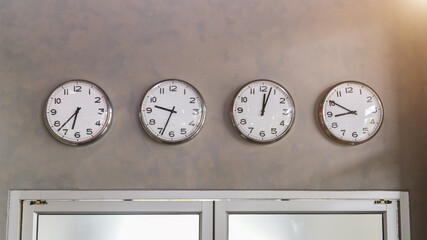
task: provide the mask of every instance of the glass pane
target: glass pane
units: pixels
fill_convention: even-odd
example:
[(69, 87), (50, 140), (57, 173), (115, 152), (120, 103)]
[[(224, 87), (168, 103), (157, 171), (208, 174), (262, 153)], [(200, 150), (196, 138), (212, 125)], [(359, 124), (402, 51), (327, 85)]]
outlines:
[(38, 240), (169, 240), (174, 239), (199, 240), (199, 215), (193, 215), (39, 215), (38, 220)]
[(383, 225), (382, 214), (229, 214), (229, 240), (318, 240), (383, 240)]

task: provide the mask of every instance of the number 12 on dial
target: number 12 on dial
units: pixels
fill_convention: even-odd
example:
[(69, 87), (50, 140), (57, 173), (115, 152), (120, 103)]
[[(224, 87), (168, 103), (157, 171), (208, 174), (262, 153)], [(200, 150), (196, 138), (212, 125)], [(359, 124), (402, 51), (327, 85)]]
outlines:
[(234, 100), (230, 113), (233, 125), (240, 135), (244, 138), (257, 143), (269, 143), (277, 141), (286, 135), (290, 129), (294, 121), (295, 115), (295, 106), (292, 97), (284, 87), (274, 81), (261, 79), (253, 81), (243, 86), (238, 92)]

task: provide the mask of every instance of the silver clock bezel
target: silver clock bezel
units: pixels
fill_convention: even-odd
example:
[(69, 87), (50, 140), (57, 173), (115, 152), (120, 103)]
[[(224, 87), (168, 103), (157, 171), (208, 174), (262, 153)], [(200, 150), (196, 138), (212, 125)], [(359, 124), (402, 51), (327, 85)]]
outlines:
[[(257, 79), (247, 83), (240, 88), (239, 89), (235, 95), (232, 102), (230, 112), (230, 116), (233, 127), (241, 137), (251, 142), (261, 144), (269, 144), (274, 143), (280, 140), (285, 136), (288, 134), (294, 123), (296, 114), (296, 106), (294, 101), (289, 91), (280, 84), (272, 80), (266, 79)], [(261, 141), (247, 136), (238, 128), (234, 113), (233, 112), (235, 102), (240, 93), (243, 89), (256, 82), (268, 82), (274, 85), (275, 85), (287, 94), (292, 103), (293, 108), (291, 120), (285, 131), (280, 135), (270, 140), (266, 141)]]
[[(321, 100), (319, 104), (319, 113), (318, 115), (320, 124), (323, 131), (329, 138), (336, 142), (341, 144), (353, 146), (361, 144), (366, 142), (372, 139), (380, 130), (384, 120), (384, 108), (381, 99), (374, 89), (364, 83), (358, 81), (352, 80), (348, 80), (336, 84), (330, 88)], [(379, 105), (381, 109), (381, 121), (378, 126), (374, 133), (369, 136), (368, 138), (362, 141), (350, 141), (342, 139), (336, 136), (329, 130), (323, 117), (323, 108), (326, 101), (336, 88), (341, 85), (346, 84), (350, 84), (357, 84), (367, 89), (377, 98)]]
[[(158, 142), (162, 143), (171, 144), (171, 145), (175, 144), (179, 144), (187, 142), (193, 139), (201, 130), (205, 122), (206, 118), (207, 110), (205, 102), (200, 92), (191, 84), (183, 80), (179, 79), (165, 79), (156, 83), (149, 88), (144, 95), (139, 106), (139, 119), (142, 126), (145, 132), (153, 139)], [(201, 105), (202, 110), (202, 114), (201, 119), (199, 124), (193, 133), (185, 138), (181, 140), (177, 141), (166, 140), (160, 138), (149, 129), (144, 121), (142, 108), (144, 100), (146, 99), (148, 94), (151, 90), (156, 88), (165, 83), (166, 82), (179, 82), (187, 86), (192, 89), (197, 96)]]
[[(82, 79), (72, 79), (74, 80), (69, 80), (62, 83), (51, 91), (45, 103), (43, 115), (44, 117), (44, 122), (46, 127), (50, 133), (54, 138), (60, 142), (70, 146), (84, 146), (95, 142), (102, 138), (107, 133), (110, 128), (112, 123), (113, 109), (111, 102), (108, 96), (103, 89), (96, 84), (90, 81)], [(54, 92), (65, 85), (72, 83), (81, 83), (89, 84), (98, 90), (103, 96), (107, 105), (108, 111), (107, 109), (108, 115), (106, 121), (102, 130), (94, 137), (84, 141), (73, 141), (67, 140), (61, 137), (57, 134), (55, 132), (51, 127), (48, 121), (47, 116), (47, 109), (49, 100)]]

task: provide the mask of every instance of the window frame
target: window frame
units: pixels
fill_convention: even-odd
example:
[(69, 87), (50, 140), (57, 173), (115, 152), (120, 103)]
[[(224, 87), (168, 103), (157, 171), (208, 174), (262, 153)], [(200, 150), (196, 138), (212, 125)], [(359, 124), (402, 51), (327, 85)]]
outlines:
[[(89, 190), (9, 190), (6, 239), (9, 240), (26, 240), (21, 238), (21, 232), (24, 220), (23, 207), (25, 201), (44, 200), (48, 202), (57, 201), (114, 201), (122, 203), (131, 202), (175, 202), (179, 203), (188, 201), (207, 202), (212, 214), (210, 227), (212, 232), (206, 239), (214, 239), (214, 227), (216, 232), (218, 226), (214, 226), (214, 214), (212, 209), (218, 209), (223, 202), (252, 201), (287, 201), (291, 202), (306, 201), (334, 201), (365, 200), (373, 202), (378, 200), (385, 199), (393, 203), (385, 205), (392, 205), (396, 208), (394, 222), (388, 222), (389, 225), (394, 224), (399, 233), (401, 240), (410, 240), (409, 192), (400, 191), (288, 191), (278, 190), (274, 191), (244, 190), (225, 191), (209, 190), (152, 190), (148, 191), (140, 190), (109, 190), (105, 191)], [(215, 235), (216, 239), (221, 239), (219, 235)], [(392, 216), (391, 212), (388, 216)]]
[(377, 204), (373, 201), (367, 200), (296, 200), (276, 201), (254, 200), (240, 200), (235, 201), (226, 201), (218, 202), (215, 206), (215, 236), (219, 236), (219, 239), (229, 240), (228, 221), (229, 214), (353, 214), (378, 213), (382, 215), (383, 219), (383, 240), (399, 240), (399, 232), (398, 225), (394, 224), (398, 222), (398, 213), (397, 202), (393, 201), (389, 204)]

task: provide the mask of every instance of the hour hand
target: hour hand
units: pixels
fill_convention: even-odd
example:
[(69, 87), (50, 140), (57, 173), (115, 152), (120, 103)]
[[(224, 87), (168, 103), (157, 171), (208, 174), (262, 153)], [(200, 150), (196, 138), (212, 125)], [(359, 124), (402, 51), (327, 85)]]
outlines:
[(178, 112), (174, 111), (174, 107), (173, 109), (169, 109), (156, 105), (155, 106), (155, 107), (172, 113), (176, 113)]

